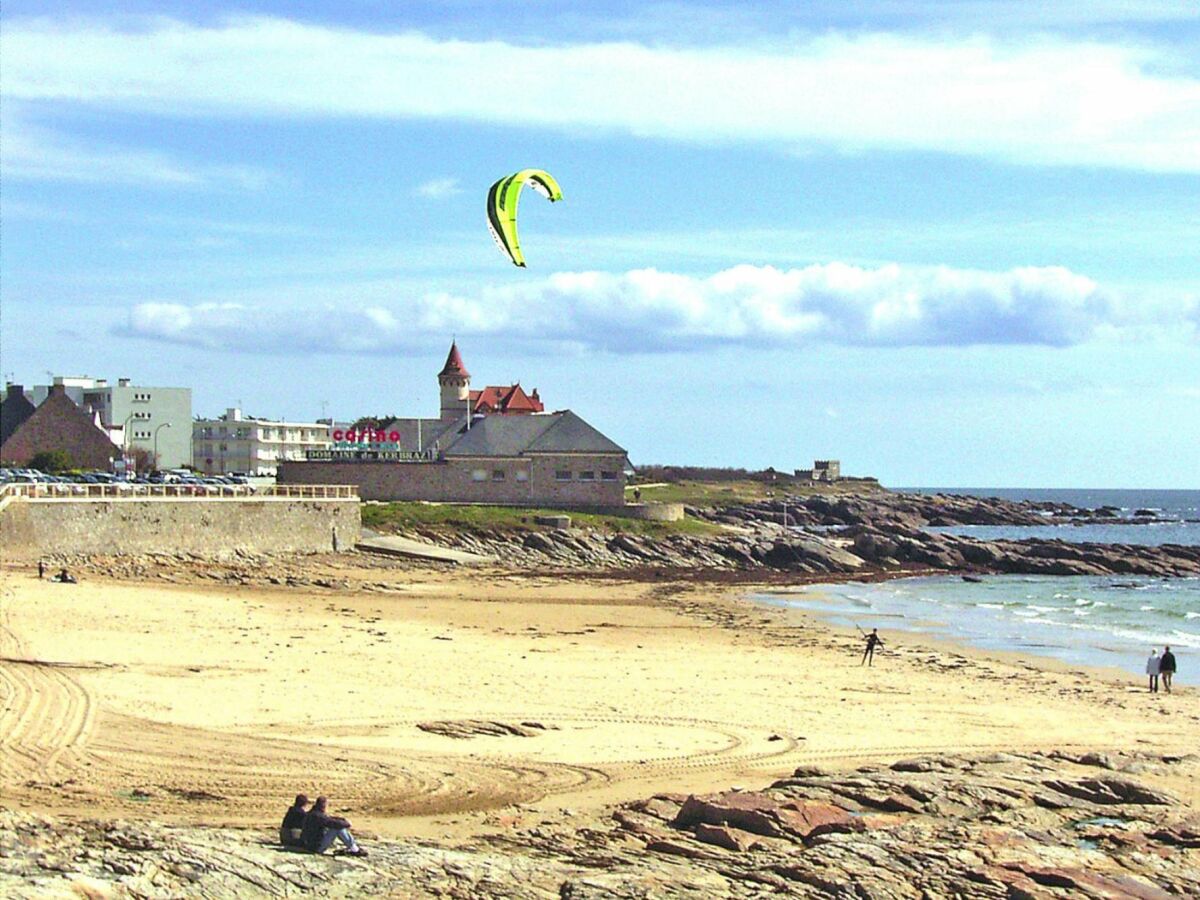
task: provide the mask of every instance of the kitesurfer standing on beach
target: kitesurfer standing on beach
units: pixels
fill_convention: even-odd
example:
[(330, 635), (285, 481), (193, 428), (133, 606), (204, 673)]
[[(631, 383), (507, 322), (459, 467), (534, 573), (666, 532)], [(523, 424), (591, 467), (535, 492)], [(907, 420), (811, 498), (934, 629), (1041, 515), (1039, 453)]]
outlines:
[(863, 658), (859, 665), (866, 664), (872, 667), (874, 653), (877, 646), (882, 646), (883, 642), (877, 633), (877, 629), (873, 629), (869, 635), (865, 635), (866, 644)]

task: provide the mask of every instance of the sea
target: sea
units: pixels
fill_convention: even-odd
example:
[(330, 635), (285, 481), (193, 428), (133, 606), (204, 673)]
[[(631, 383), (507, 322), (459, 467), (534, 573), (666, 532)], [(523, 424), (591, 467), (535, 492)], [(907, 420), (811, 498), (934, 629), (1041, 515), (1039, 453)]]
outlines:
[[(1200, 679), (1200, 578), (1167, 579), (1124, 575), (1067, 577), (1032, 575), (994, 575), (973, 584), (957, 576), (909, 578), (869, 584), (855, 583), (806, 586), (788, 594), (758, 595), (755, 599), (771, 605), (793, 606), (822, 614), (839, 626), (877, 629), (892, 642), (902, 642), (904, 633), (930, 633), (987, 650), (1024, 652), (1052, 657), (1070, 664), (1110, 666), (1141, 674), (1151, 648), (1170, 645), (1179, 662), (1179, 683)], [(986, 539), (1038, 537), (1080, 542), (1200, 545), (1200, 490), (1122, 490), (905, 488), (907, 492), (944, 493), (1018, 500), (1053, 501), (1084, 507), (1114, 506), (1128, 519), (1138, 510), (1153, 510), (1161, 524), (1112, 523), (1075, 525), (1001, 526), (965, 526), (931, 529)]]

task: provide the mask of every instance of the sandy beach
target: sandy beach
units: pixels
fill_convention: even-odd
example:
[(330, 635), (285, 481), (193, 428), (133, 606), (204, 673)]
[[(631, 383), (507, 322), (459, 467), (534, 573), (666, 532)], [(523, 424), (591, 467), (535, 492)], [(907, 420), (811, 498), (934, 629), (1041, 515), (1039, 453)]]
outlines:
[[(1144, 694), (1140, 680), (1114, 671), (1072, 669), (1044, 660), (982, 654), (905, 636), (867, 668), (859, 667), (859, 639), (804, 615), (752, 606), (743, 587), (528, 576), (492, 571), (376, 566), (369, 558), (347, 557), (309, 563), (315, 570), (332, 566), (351, 586), (339, 590), (211, 584), (176, 573), (172, 584), (87, 577), (74, 586), (41, 582), (23, 570), (4, 571), (0, 621), (5, 804), (27, 810), (208, 824), (271, 825), (296, 791), (328, 795), (363, 828), (378, 834), (441, 837), (487, 830), (508, 807), (593, 810), (658, 791), (694, 792), (765, 783), (809, 762), (841, 769), (925, 753), (1055, 749), (1193, 751), (1200, 728), (1200, 693), (1183, 686), (1173, 696)], [(516, 733), (454, 736), (479, 721), (497, 723)], [(1200, 788), (1187, 782), (1172, 786), (1194, 808)]]

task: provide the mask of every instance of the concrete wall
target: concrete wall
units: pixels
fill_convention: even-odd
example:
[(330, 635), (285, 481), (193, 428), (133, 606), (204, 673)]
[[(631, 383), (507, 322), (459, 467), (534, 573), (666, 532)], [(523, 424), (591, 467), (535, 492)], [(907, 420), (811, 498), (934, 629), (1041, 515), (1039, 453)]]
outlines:
[[(621, 506), (624, 502), (623, 458), (611, 455), (547, 454), (516, 458), (463, 459), (458, 458), (431, 463), (385, 462), (365, 461), (282, 463), (277, 478), (280, 484), (353, 484), (363, 500), (407, 500), (562, 507)], [(603, 481), (602, 472), (615, 472), (615, 480)], [(557, 480), (559, 471), (570, 472), (570, 480)], [(486, 474), (483, 481), (474, 479), (477, 470)], [(585, 480), (578, 476), (589, 471), (595, 477)], [(503, 479), (494, 478), (495, 472), (503, 472)]]
[(652, 521), (669, 522), (682, 520), (685, 516), (685, 508), (683, 503), (655, 502), (648, 503), (632, 503), (611, 509), (611, 513), (629, 518)]
[(266, 499), (250, 500), (236, 499), (56, 500), (12, 500), (0, 510), (0, 546), (5, 559), (31, 559), (50, 554), (109, 555), (151, 553), (190, 553), (216, 556), (236, 550), (252, 552), (308, 552), (333, 550), (335, 530), (337, 549), (351, 549), (361, 537), (361, 517), (359, 500)]

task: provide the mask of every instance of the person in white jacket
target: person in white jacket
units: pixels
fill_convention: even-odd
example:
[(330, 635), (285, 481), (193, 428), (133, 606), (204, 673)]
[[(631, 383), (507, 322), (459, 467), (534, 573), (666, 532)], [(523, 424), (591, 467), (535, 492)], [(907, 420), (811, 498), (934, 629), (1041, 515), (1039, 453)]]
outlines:
[(1158, 686), (1160, 670), (1160, 658), (1155, 647), (1147, 660), (1145, 670), (1149, 678), (1149, 691), (1152, 693), (1158, 693)]

